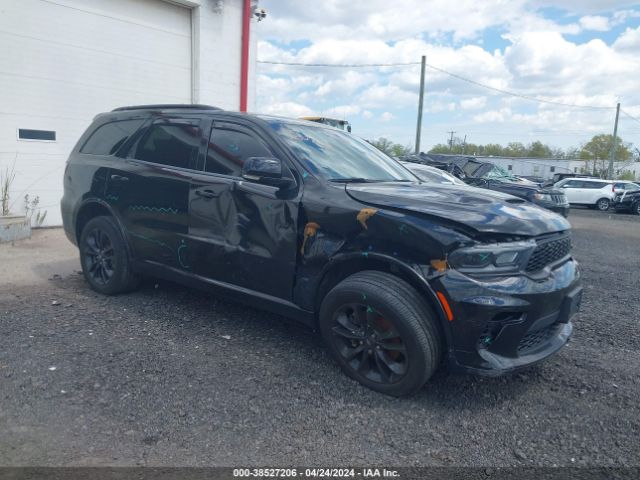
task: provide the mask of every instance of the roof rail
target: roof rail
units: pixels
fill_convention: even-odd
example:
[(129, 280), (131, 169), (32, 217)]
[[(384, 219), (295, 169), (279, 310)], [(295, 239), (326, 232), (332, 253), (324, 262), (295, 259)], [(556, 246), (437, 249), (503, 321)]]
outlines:
[(132, 110), (154, 110), (177, 109), (183, 109), (206, 110), (221, 110), (220, 108), (208, 105), (194, 104), (152, 104), (150, 105), (146, 105), (128, 106), (116, 108), (111, 112), (125, 111)]

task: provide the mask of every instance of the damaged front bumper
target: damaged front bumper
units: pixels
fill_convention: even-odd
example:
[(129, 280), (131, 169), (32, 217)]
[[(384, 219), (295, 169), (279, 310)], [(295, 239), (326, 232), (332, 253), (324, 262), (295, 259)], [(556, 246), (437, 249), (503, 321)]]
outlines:
[(568, 342), (573, 330), (571, 320), (579, 309), (582, 293), (577, 263), (570, 259), (549, 272), (548, 276), (541, 280), (524, 275), (477, 279), (450, 269), (432, 282), (436, 291), (445, 292), (454, 318), (447, 322), (449, 344), (448, 359), (452, 369), (487, 375), (500, 375), (541, 361), (557, 352)]

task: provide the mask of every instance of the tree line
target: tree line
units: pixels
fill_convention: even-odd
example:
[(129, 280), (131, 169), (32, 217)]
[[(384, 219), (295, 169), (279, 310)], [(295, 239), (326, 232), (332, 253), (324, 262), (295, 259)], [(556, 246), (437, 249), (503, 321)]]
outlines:
[[(527, 157), (544, 158), (577, 159), (594, 162), (609, 160), (614, 135), (608, 134), (600, 134), (594, 136), (588, 141), (577, 147), (572, 147), (565, 150), (545, 144), (540, 141), (534, 141), (526, 145), (520, 142), (510, 142), (505, 146), (495, 143), (490, 143), (484, 145), (464, 142), (459, 138), (454, 138), (451, 144), (437, 144), (427, 152), (435, 153), (482, 156)], [(390, 156), (399, 156), (414, 152), (411, 147), (396, 143), (385, 138), (381, 138), (369, 142)], [(620, 161), (640, 161), (640, 151), (631, 144), (618, 137), (616, 152), (616, 159)]]

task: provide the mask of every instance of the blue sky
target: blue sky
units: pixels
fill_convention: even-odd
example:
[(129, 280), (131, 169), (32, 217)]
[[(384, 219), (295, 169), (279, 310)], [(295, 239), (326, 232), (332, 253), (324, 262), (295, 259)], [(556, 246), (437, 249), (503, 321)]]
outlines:
[[(616, 102), (620, 101), (625, 112), (640, 120), (640, 3), (605, 0), (569, 0), (553, 2), (542, 0), (428, 0), (367, 0), (304, 2), (294, 0), (261, 0), (259, 4), (267, 10), (269, 16), (255, 27), (259, 37), (258, 60), (307, 63), (352, 64), (417, 62), (426, 54), (428, 64), (493, 87), (555, 102), (600, 107), (585, 109), (534, 102), (499, 93), (447, 75), (434, 69), (427, 68), (425, 109), (422, 134), (424, 151), (436, 143), (445, 143), (449, 130), (473, 143), (529, 142), (537, 140), (563, 148), (580, 145), (596, 133), (612, 133)], [(369, 139), (384, 137), (405, 145), (414, 145), (420, 66), (353, 68), (301, 67), (257, 64), (257, 111), (290, 116), (317, 114), (346, 118), (353, 124), (354, 133)], [(622, 138), (640, 147), (640, 122), (621, 114), (619, 132)]]

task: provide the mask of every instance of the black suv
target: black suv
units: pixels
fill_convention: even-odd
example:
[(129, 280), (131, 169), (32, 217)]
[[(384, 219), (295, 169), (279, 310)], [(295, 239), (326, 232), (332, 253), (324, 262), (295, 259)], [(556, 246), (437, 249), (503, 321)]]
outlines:
[(613, 200), (613, 206), (616, 213), (623, 212), (628, 212), (640, 215), (640, 185), (633, 183), (615, 183), (613, 186), (616, 193)]
[(92, 289), (107, 295), (134, 290), (142, 275), (151, 275), (218, 292), (222, 296), (283, 314), (319, 329), (332, 354), (347, 374), (374, 390), (393, 395), (412, 394), (426, 382), (445, 356), (451, 366), (467, 371), (495, 375), (537, 362), (560, 350), (572, 333), (571, 318), (579, 307), (581, 290), (577, 265), (571, 255), (571, 227), (564, 218), (518, 199), (452, 186), (421, 183), (411, 172), (367, 143), (337, 129), (310, 122), (228, 112), (211, 107), (160, 105), (122, 108), (98, 115), (72, 151), (64, 175), (63, 219), (67, 237), (79, 247), (83, 272)]

